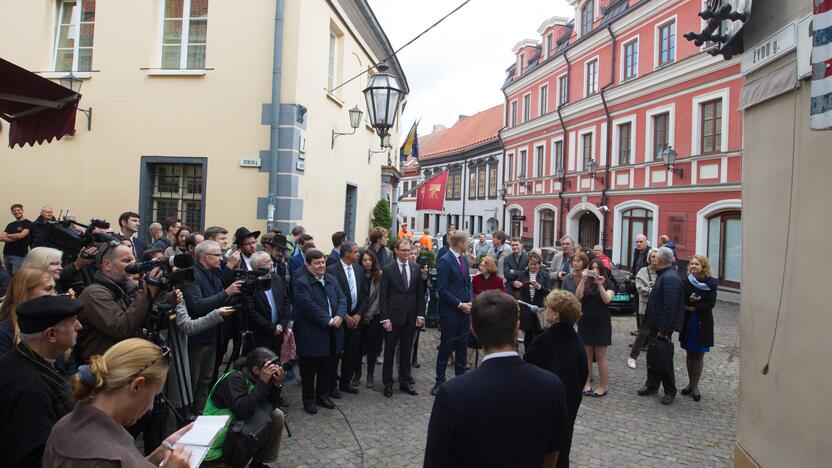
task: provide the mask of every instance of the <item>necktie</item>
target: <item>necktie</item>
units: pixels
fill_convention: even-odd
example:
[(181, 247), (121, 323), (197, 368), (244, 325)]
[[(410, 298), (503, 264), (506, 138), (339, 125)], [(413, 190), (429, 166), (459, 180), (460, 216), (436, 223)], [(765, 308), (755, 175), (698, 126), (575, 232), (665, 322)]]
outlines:
[(357, 293), (355, 281), (354, 279), (352, 266), (351, 265), (347, 267), (347, 274), (348, 284), (350, 289), (351, 303), (351, 310), (354, 310), (357, 304)]
[(403, 281), (405, 287), (409, 287), (408, 277), (407, 272), (407, 265), (405, 264), (401, 264), (401, 273)]
[(464, 263), (462, 255), (461, 255), (457, 257), (461, 270), (464, 275), (467, 274), (466, 268)]

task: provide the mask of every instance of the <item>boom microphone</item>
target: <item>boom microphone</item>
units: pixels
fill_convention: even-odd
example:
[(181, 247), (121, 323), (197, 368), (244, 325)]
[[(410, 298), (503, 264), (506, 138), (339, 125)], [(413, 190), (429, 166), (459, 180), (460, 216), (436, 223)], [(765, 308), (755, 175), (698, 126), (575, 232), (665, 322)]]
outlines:
[(194, 265), (193, 257), (189, 254), (178, 254), (173, 256), (156, 260), (150, 260), (142, 262), (130, 264), (125, 269), (126, 273), (131, 274), (136, 274), (149, 271), (157, 267), (167, 268), (176, 267), (180, 269), (189, 268)]

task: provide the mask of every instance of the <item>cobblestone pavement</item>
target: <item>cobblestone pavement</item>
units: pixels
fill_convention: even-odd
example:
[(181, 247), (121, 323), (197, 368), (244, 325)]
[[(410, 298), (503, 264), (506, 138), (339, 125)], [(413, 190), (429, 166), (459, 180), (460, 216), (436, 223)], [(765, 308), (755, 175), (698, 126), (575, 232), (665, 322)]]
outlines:
[[(639, 359), (637, 370), (628, 369), (626, 363), (635, 323), (633, 316), (617, 316), (613, 318), (613, 344), (608, 352), (610, 375), (609, 395), (604, 398), (584, 398), (576, 423), (571, 462), (575, 466), (728, 466), (732, 464), (738, 396), (739, 359), (737, 355), (739, 308), (736, 304), (718, 303), (715, 313), (716, 325), (716, 346), (706, 355), (705, 368), (700, 386), (702, 397), (700, 403), (679, 395), (673, 405), (666, 407), (659, 404), (659, 396), (639, 397), (635, 393), (646, 377), (644, 352)], [(395, 385), (393, 398), (383, 398), (380, 365), (376, 371), (376, 387), (372, 390), (367, 390), (362, 379), (359, 395), (346, 395), (336, 403), (348, 418), (364, 449), (364, 466), (421, 466), (432, 401), (429, 391), (433, 383), (433, 372), (438, 334), (434, 328), (421, 335), (419, 357), (422, 367), (412, 371), (420, 394), (414, 398), (399, 392)], [(285, 394), (290, 403), (288, 421), (293, 437), (283, 439), (278, 466), (361, 466), (358, 447), (343, 416), (338, 411), (321, 408), (316, 416), (305, 414), (300, 403), (300, 384), (296, 380), (286, 385)], [(675, 357), (677, 385), (680, 389), (688, 384), (683, 351), (677, 347)]]

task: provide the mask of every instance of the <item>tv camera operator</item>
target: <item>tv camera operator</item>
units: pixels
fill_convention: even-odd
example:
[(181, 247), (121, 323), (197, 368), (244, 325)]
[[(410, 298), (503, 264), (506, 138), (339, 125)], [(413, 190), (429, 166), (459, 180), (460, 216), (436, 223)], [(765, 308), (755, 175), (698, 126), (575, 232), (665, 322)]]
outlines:
[(99, 219), (92, 219), (86, 225), (66, 217), (62, 221), (52, 220), (46, 221), (46, 233), (44, 245), (61, 250), (65, 254), (62, 260), (63, 266), (58, 283), (61, 290), (67, 291), (71, 289), (80, 294), (87, 286), (93, 283), (98, 267), (96, 260), (97, 253), (103, 250), (107, 243), (114, 241), (121, 241), (122, 237), (109, 232), (110, 224), (106, 221)]

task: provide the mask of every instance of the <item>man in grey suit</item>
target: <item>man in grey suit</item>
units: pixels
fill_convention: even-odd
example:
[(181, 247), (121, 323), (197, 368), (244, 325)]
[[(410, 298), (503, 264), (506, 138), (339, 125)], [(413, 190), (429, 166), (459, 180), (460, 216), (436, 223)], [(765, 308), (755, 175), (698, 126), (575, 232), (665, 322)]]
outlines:
[(571, 261), (574, 254), (575, 244), (573, 239), (569, 236), (563, 236), (560, 240), (561, 250), (554, 255), (550, 263), (549, 272), (550, 288), (556, 287), (560, 288), (564, 277), (571, 272)]
[(502, 231), (495, 231), (492, 235), (492, 243), (493, 247), (488, 254), (494, 259), (497, 266), (497, 275), (502, 278), (504, 278), (504, 264), (507, 257), (511, 255), (512, 252), (510, 247), (506, 243), (507, 235)]

